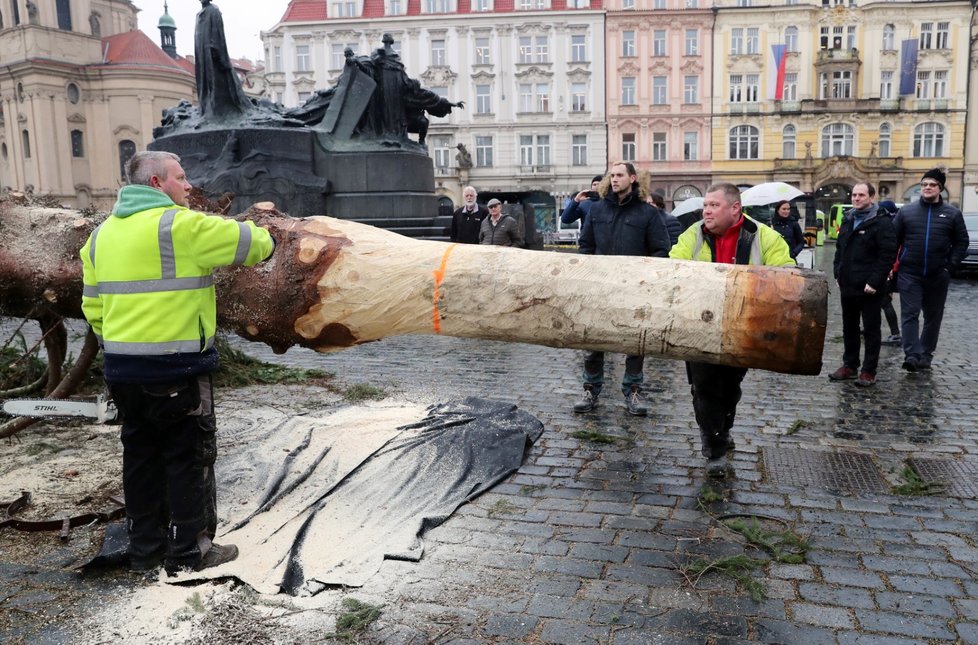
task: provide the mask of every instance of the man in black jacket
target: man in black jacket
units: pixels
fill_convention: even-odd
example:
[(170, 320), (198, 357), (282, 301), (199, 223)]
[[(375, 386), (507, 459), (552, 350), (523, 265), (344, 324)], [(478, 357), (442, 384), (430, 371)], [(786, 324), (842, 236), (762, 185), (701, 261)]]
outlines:
[[(902, 367), (909, 372), (929, 369), (938, 340), (950, 277), (950, 271), (959, 266), (967, 253), (969, 236), (960, 210), (943, 202), (940, 192), (944, 189), (946, 174), (938, 168), (926, 172), (921, 181), (921, 196), (919, 201), (905, 205), (898, 213), (894, 221), (897, 243), (901, 247), (897, 286), (900, 294), (902, 338), (905, 357)], [(919, 314), (923, 312), (923, 328), (919, 329)]]
[[(592, 203), (589, 214), (585, 219), (579, 241), (579, 253), (584, 254), (667, 257), (671, 246), (670, 239), (660, 211), (645, 201), (644, 189), (640, 188), (636, 170), (630, 162), (617, 162), (610, 167), (610, 191), (598, 201)], [(604, 352), (588, 352), (584, 362), (584, 396), (574, 407), (574, 412), (588, 412), (594, 409), (604, 381)], [(644, 379), (644, 357), (629, 355), (626, 359), (622, 388), (628, 413), (637, 416), (644, 416), (648, 412), (641, 400), (639, 391)]]
[(457, 243), (480, 244), (480, 233), (482, 222), (489, 213), (487, 208), (477, 203), (477, 190), (471, 186), (465, 186), (463, 190), (463, 205), (454, 212), (450, 228), (450, 240)]
[(851, 199), (854, 207), (847, 212), (841, 225), (834, 260), (834, 275), (839, 285), (842, 309), (844, 346), (843, 365), (828, 376), (833, 381), (856, 379), (860, 355), (860, 317), (865, 331), (865, 352), (856, 385), (867, 387), (875, 384), (881, 341), (881, 301), (885, 293), (886, 280), (896, 255), (895, 236), (891, 219), (872, 202), (876, 192), (871, 183), (859, 183), (852, 188)]

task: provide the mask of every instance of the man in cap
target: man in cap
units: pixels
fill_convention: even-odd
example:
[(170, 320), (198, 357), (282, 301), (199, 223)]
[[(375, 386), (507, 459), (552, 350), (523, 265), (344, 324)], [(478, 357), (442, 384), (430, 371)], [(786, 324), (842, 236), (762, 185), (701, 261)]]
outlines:
[(483, 220), (479, 234), (479, 244), (509, 246), (519, 248), (523, 246), (523, 237), (520, 231), (519, 224), (515, 218), (503, 212), (502, 203), (499, 199), (493, 198), (488, 203), (489, 216)]
[[(894, 220), (897, 243), (900, 248), (897, 285), (901, 298), (901, 320), (903, 348), (905, 357), (902, 367), (909, 372), (929, 370), (939, 336), (951, 271), (960, 265), (967, 252), (969, 237), (961, 211), (943, 201), (941, 194), (945, 186), (946, 174), (937, 167), (924, 173), (920, 183), (921, 191), (920, 199), (901, 208)], [(919, 327), (919, 316), (923, 311), (923, 328)]]
[(471, 244), (478, 244), (482, 221), (489, 215), (487, 208), (476, 203), (478, 194), (474, 186), (464, 186), (463, 191), (463, 205), (454, 211), (449, 233), (451, 242)]

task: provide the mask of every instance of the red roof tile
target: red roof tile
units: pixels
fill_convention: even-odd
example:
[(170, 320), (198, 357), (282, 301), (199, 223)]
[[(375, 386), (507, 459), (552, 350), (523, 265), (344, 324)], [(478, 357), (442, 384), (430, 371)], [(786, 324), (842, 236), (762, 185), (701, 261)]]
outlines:
[(102, 64), (112, 66), (128, 66), (151, 67), (166, 69), (183, 74), (187, 72), (185, 68), (166, 54), (160, 47), (141, 31), (135, 30), (119, 34), (101, 39), (104, 55)]
[(318, 21), (326, 20), (327, 16), (327, 4), (325, 0), (291, 0), (281, 20), (283, 22)]

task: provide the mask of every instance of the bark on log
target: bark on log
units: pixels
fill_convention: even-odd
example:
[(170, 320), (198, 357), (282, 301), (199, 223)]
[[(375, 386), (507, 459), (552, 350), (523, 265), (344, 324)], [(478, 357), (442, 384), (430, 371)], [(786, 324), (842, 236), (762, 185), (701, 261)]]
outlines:
[[(823, 273), (795, 269), (738, 266), (619, 256), (588, 256), (414, 240), (375, 228), (329, 217), (287, 218), (266, 203), (254, 206), (241, 216), (269, 229), (278, 244), (273, 258), (255, 267), (221, 270), (216, 273), (220, 324), (251, 340), (267, 343), (278, 353), (296, 344), (326, 352), (395, 335), (425, 333), (697, 360), (797, 374), (819, 374), (826, 323), (827, 282)], [(0, 203), (0, 314), (23, 315), (41, 301), (65, 317), (80, 317), (81, 267), (77, 252), (96, 223), (69, 211), (33, 208)]]

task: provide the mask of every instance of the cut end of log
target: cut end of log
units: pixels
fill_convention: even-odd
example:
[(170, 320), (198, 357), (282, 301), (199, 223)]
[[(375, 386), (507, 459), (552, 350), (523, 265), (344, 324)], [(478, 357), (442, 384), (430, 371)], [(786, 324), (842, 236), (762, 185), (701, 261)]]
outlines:
[(277, 212), (277, 210), (274, 203), (269, 201), (262, 201), (264, 202), (259, 202), (252, 205), (251, 210), (263, 212)]

